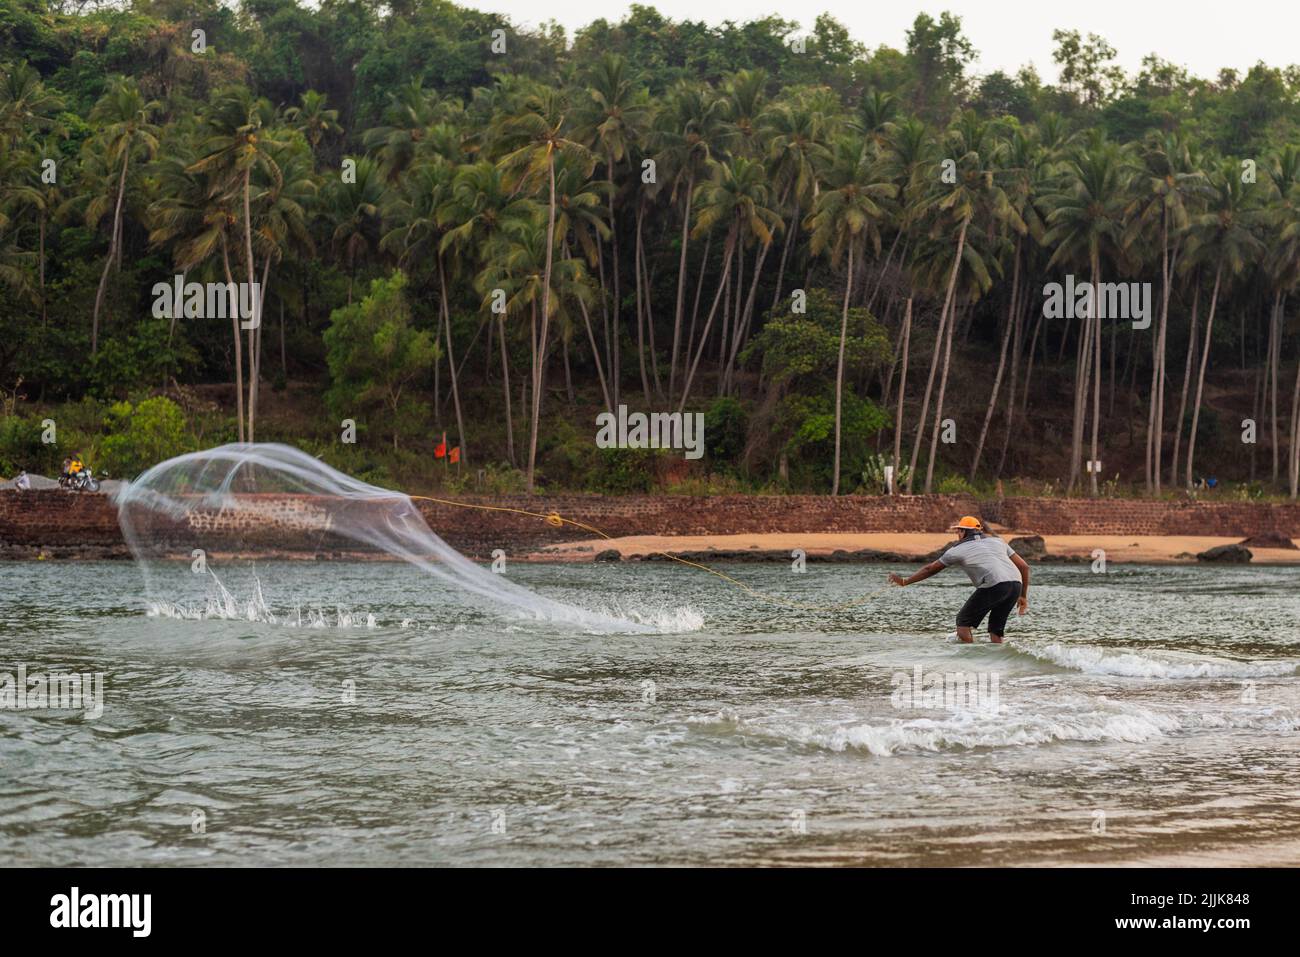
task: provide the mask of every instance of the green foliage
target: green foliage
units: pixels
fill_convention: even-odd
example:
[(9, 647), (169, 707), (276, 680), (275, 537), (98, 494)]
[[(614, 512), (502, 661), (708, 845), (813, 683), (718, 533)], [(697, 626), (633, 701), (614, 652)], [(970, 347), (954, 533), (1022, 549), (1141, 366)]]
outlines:
[(57, 475), (60, 458), (57, 445), (42, 443), (44, 429), (40, 418), (11, 415), (0, 419), (0, 476), (11, 476), (24, 469), (31, 474)]
[(704, 413), (704, 429), (705, 447), (711, 461), (725, 463), (737, 460), (744, 451), (748, 428), (748, 415), (742, 403), (733, 397), (722, 396), (713, 400)]
[(957, 475), (947, 475), (939, 481), (937, 489), (939, 494), (950, 495), (976, 495), (976, 490), (964, 477)]
[(591, 487), (597, 491), (614, 494), (645, 493), (655, 488), (656, 462), (662, 450), (606, 448), (596, 450), (594, 471), (589, 480)]
[(96, 469), (116, 477), (132, 477), (159, 462), (193, 449), (187, 433), (185, 417), (179, 406), (166, 396), (155, 396), (133, 405), (125, 400), (110, 406), (105, 414), (105, 425), (110, 433), (100, 445), (100, 462)]
[[(832, 477), (834, 425), (835, 420), (833, 390), (814, 396), (793, 395), (785, 401), (781, 421), (784, 429), (790, 432), (784, 447), (789, 456), (791, 481), (796, 487), (815, 489), (828, 488)], [(862, 461), (875, 434), (889, 425), (889, 415), (868, 399), (846, 391), (842, 401), (842, 475), (849, 474), (852, 467), (849, 463)]]
[[(777, 398), (772, 435), (790, 457), (792, 483), (810, 488), (830, 476), (833, 451), (835, 373), (838, 357), (842, 308), (825, 290), (813, 289), (808, 293), (805, 314), (774, 314), (744, 352), (745, 361), (761, 356), (762, 375)], [(870, 400), (860, 395), (854, 385), (891, 354), (887, 335), (868, 311), (855, 307), (848, 312), (848, 332), (845, 347), (845, 387), (842, 403), (842, 469), (849, 471), (851, 463), (863, 461), (870, 439), (889, 424), (887, 414)]]
[[(746, 454), (761, 484), (790, 456), (790, 487), (816, 487), (828, 457), (846, 259), (854, 264), (844, 385), (844, 468), (875, 482), (864, 439), (878, 429), (891, 336), (859, 305), (869, 301), (895, 333), (905, 297), (916, 306), (912, 371), (935, 344), (926, 326), (946, 296), (959, 225), (970, 214), (954, 296), (960, 334), (953, 350), (953, 373), (996, 354), (1013, 293), (1095, 268), (1106, 279), (1159, 281), (1164, 225), (1177, 269), (1169, 304), (1168, 371), (1177, 378), (1198, 293), (1202, 324), (1222, 266), (1212, 352), (1280, 366), (1274, 389), (1295, 364), (1294, 303), (1300, 247), (1300, 69), (1258, 65), (1201, 79), (1153, 54), (1129, 77), (1104, 37), (1065, 29), (1053, 35), (1061, 79), (1046, 83), (1031, 67), (973, 75), (976, 53), (957, 15), (920, 13), (892, 48), (822, 13), (808, 30), (780, 15), (735, 22), (674, 21), (644, 4), (566, 35), (557, 25), (517, 29), (505, 17), (443, 0), (306, 4), (291, 0), (160, 0), (118, 5), (0, 0), (0, 383), (22, 380), (33, 404), (126, 400), (146, 389), (196, 388), (184, 409), (198, 441), (233, 439), (254, 422), (236, 423), (234, 385), (260, 397), (256, 438), (336, 434), (340, 418), (355, 418), (366, 453), (330, 450), (348, 468), (392, 481), (449, 481), (427, 473), (433, 407), (451, 424), (444, 316), (449, 318), (471, 469), (507, 457), (503, 377), (513, 398), (513, 458), (527, 458), (534, 376), (545, 380), (537, 437), (540, 469), (550, 484), (632, 487), (653, 479), (593, 450), (588, 431), (567, 421), (606, 400), (595, 371), (674, 406), (686, 372), (664, 366), (685, 338), (692, 402), (705, 401), (710, 475), (732, 471)], [(151, 284), (179, 272), (201, 283), (264, 277), (269, 293), (260, 339), (220, 321), (155, 320), (149, 310)], [(1199, 400), (1198, 468), (1235, 465), (1229, 428), (1243, 405), (1216, 380)], [(1050, 356), (1077, 356), (1080, 324), (1042, 327), (1040, 376), (1084, 381)], [(1062, 446), (1069, 424), (1049, 409), (1020, 426), (1042, 444)], [(1131, 352), (1133, 389), (1114, 408), (1146, 405), (1150, 350)], [(1101, 458), (1140, 471), (1112, 430)], [(543, 302), (549, 307), (546, 369), (535, 366)], [(991, 417), (984, 469), (1008, 424), (1000, 412)], [(561, 337), (576, 398), (558, 390)], [(650, 158), (661, 176), (649, 189), (631, 189)], [(788, 311), (793, 288), (809, 287), (807, 315)], [(959, 158), (955, 185), (938, 178), (941, 157)], [(1258, 159), (1258, 181), (1237, 181), (1243, 157)], [(946, 378), (950, 404), (966, 405), (965, 383)], [(202, 57), (188, 46), (192, 27), (207, 33)], [(27, 457), (23, 426), (9, 425), (9, 440)], [(733, 341), (746, 343), (739, 371), (728, 366)], [(507, 294), (505, 316), (487, 311), (498, 289)], [(57, 182), (40, 179), (43, 159), (57, 160)], [(1281, 302), (1281, 336), (1268, 324), (1275, 296)], [(505, 29), (506, 56), (489, 47), (495, 29)], [(91, 446), (100, 426), (87, 423), (75, 439)], [(948, 447), (936, 466), (965, 469)], [(325, 397), (304, 413), (290, 397)], [(1229, 363), (1214, 361), (1209, 376), (1226, 379)]]
[(406, 291), (406, 276), (398, 270), (387, 279), (375, 279), (363, 301), (333, 311), (324, 337), (332, 383), (326, 401), (335, 417), (356, 419), (358, 431), (369, 430), (390, 438), (396, 450), (401, 436), (422, 432), (427, 422), (427, 402), (420, 392), (430, 381), (434, 365), (442, 354), (429, 331), (415, 329)]

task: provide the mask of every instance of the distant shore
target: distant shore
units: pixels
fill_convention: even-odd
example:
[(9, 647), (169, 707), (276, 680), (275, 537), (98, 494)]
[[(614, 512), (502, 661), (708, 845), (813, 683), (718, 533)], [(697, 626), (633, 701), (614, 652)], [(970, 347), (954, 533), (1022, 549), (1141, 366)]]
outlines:
[[(611, 552), (618, 552), (618, 560), (655, 560), (665, 553), (693, 559), (747, 561), (791, 561), (795, 550), (800, 548), (808, 561), (923, 561), (954, 540), (946, 533), (770, 533), (760, 534), (689, 536), (630, 536), (612, 539), (592, 539), (549, 546), (519, 557), (524, 561), (570, 563), (591, 562), (601, 555), (603, 560), (616, 560)], [(1107, 563), (1199, 564), (1197, 556), (1214, 548), (1241, 542), (1241, 537), (1194, 536), (1042, 535), (1045, 552), (1038, 560), (1068, 562), (1092, 562), (1096, 549), (1104, 550)], [(1300, 565), (1300, 549), (1250, 547), (1250, 564)], [(1300, 547), (1300, 539), (1291, 542)]]
[[(518, 561), (569, 563), (662, 559), (664, 552), (701, 561), (793, 561), (799, 548), (808, 561), (915, 562), (934, 556), (953, 539), (945, 529), (962, 514), (978, 515), (1031, 561), (1091, 562), (1099, 548), (1109, 563), (1194, 563), (1205, 560), (1300, 566), (1300, 504), (1041, 498), (978, 499), (968, 496), (720, 496), (540, 494), (534, 496), (459, 496), (454, 503), (416, 502), (430, 531), (471, 559), (486, 560), (499, 550)], [(341, 500), (325, 496), (266, 494), (240, 496), (231, 508), (196, 506), (192, 513), (160, 518), (151, 532), (159, 552), (187, 558), (196, 547), (210, 554), (268, 559), (373, 560), (389, 557), (345, 534), (345, 524), (388, 522), (393, 502), (348, 503), (348, 522), (336, 524)], [(103, 494), (0, 490), (0, 560), (129, 559), (114, 500)], [(561, 515), (559, 524), (544, 519)]]

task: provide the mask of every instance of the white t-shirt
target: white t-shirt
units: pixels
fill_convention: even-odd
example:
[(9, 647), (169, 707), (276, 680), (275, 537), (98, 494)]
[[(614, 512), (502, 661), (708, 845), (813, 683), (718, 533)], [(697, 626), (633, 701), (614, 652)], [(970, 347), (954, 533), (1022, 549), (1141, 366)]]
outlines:
[(955, 565), (962, 568), (976, 587), (985, 588), (1004, 582), (1018, 582), (1022, 581), (1020, 572), (1010, 559), (1014, 552), (1003, 539), (977, 535), (969, 538), (951, 547), (938, 559), (945, 567)]

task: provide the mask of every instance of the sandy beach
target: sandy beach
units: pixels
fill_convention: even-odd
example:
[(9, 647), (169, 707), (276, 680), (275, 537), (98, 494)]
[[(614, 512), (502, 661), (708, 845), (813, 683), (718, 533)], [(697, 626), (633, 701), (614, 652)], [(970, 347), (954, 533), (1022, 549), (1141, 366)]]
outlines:
[[(520, 558), (540, 562), (587, 562), (602, 553), (615, 549), (623, 560), (643, 560), (662, 553), (677, 554), (718, 552), (720, 558), (735, 558), (736, 552), (789, 553), (801, 548), (809, 559), (829, 558), (837, 552), (850, 553), (868, 550), (900, 556), (909, 561), (919, 561), (953, 540), (947, 533), (769, 533), (763, 534), (672, 536), (647, 535), (577, 541), (542, 548)], [(1241, 537), (1185, 536), (1043, 535), (1048, 560), (1091, 561), (1095, 550), (1104, 549), (1108, 563), (1196, 564), (1196, 555), (1211, 548), (1241, 542)], [(1252, 563), (1278, 565), (1300, 565), (1300, 550), (1277, 548), (1252, 548)], [(999, 531), (1004, 537), (1015, 538), (1017, 532)]]

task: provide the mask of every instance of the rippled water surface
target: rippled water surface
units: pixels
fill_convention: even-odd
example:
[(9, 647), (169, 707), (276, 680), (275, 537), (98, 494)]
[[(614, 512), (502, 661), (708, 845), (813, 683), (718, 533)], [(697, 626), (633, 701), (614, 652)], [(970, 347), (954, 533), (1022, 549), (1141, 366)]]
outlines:
[[(261, 605), (247, 579), (206, 605), (182, 599), (148, 608), (137, 568), (127, 562), (0, 564), (0, 673), (103, 672), (104, 708), (98, 719), (72, 710), (0, 710), (0, 858), (11, 864), (714, 864), (763, 863), (966, 864), (1091, 863), (1223, 853), (1250, 864), (1259, 847), (1292, 847), (1300, 833), (1300, 568), (1118, 567), (1093, 575), (1086, 566), (1036, 568), (1031, 616), (1011, 622), (1009, 646), (959, 647), (944, 640), (969, 587), (955, 571), (904, 591), (890, 589), (849, 612), (792, 612), (769, 606), (697, 570), (654, 564), (508, 567), (510, 577), (549, 596), (638, 621), (636, 632), (595, 634), (473, 607), (406, 564), (260, 564)], [(879, 587), (890, 567), (810, 564), (802, 576), (783, 566), (732, 565), (726, 571), (764, 590), (812, 604), (837, 602)]]

